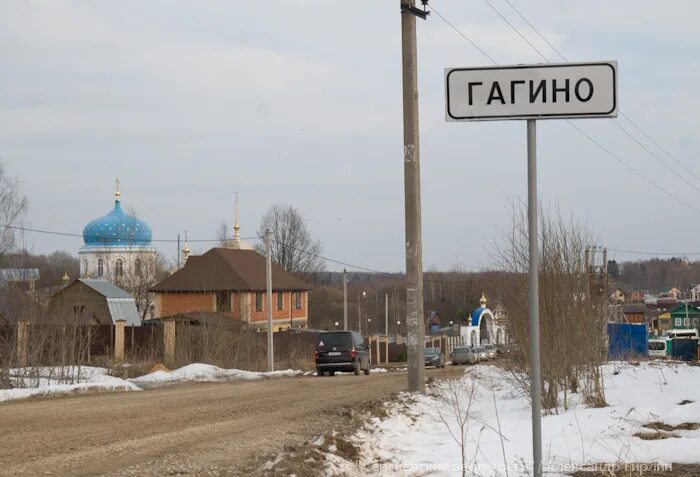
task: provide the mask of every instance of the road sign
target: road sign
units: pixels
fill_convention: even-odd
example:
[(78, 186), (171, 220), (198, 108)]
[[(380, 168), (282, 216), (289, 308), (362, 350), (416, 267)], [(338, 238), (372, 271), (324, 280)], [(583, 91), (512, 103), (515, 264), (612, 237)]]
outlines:
[(445, 68), (446, 102), (446, 122), (462, 121), (610, 117), (617, 117), (617, 61), (606, 62), (502, 66), (471, 68)]
[(536, 152), (536, 119), (617, 117), (617, 62), (605, 62), (506, 66), (474, 68), (445, 68), (446, 102), (446, 122), (527, 119), (528, 205), (528, 238), (529, 244), (528, 287), (529, 351), (531, 382), (533, 461), (533, 477), (542, 477), (541, 398), (540, 340), (539, 333), (539, 287), (538, 212)]

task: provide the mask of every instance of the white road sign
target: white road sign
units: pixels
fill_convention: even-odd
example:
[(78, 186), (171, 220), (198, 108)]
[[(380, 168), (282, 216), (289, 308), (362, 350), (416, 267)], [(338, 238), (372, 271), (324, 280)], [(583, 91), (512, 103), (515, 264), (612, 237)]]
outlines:
[(445, 68), (446, 100), (446, 122), (461, 121), (598, 117), (617, 117), (617, 61), (593, 63), (579, 63), (504, 66), (472, 68)]

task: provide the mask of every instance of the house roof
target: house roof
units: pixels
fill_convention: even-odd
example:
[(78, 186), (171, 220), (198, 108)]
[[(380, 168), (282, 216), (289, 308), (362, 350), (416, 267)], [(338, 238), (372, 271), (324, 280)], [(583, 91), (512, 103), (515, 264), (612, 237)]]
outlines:
[(106, 298), (133, 299), (131, 295), (122, 289), (110, 282), (104, 279), (79, 279), (79, 281), (101, 294)]
[(647, 306), (643, 304), (631, 304), (624, 307), (623, 308), (623, 313), (626, 314), (641, 313), (645, 313), (647, 310)]
[(81, 283), (104, 297), (113, 323), (120, 321), (125, 321), (128, 326), (141, 326), (141, 320), (136, 305), (135, 299), (127, 292), (108, 281), (104, 279), (75, 279), (68, 287), (63, 287), (56, 293), (52, 299), (56, 298), (65, 290), (73, 286), (77, 283)]
[[(266, 258), (254, 250), (218, 248), (214, 248), (200, 256), (193, 256), (189, 257), (184, 267), (150, 289), (155, 292), (207, 291), (228, 290), (239, 290), (262, 291), (266, 290)], [(272, 289), (277, 290), (308, 290), (312, 288), (306, 283), (272, 262)]]

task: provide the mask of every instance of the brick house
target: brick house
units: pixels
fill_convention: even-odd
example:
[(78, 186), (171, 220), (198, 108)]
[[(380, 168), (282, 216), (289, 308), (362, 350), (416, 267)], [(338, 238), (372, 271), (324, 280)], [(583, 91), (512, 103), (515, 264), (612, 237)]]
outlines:
[[(183, 268), (179, 270), (150, 289), (155, 295), (155, 317), (159, 318), (195, 312), (217, 313), (242, 322), (253, 327), (262, 328), (267, 327), (266, 258), (252, 249), (214, 248), (200, 256), (189, 256)], [(273, 263), (272, 267), (273, 313), (273, 330), (278, 331), (289, 328), (306, 328), (308, 321), (308, 292), (311, 288), (308, 284)]]

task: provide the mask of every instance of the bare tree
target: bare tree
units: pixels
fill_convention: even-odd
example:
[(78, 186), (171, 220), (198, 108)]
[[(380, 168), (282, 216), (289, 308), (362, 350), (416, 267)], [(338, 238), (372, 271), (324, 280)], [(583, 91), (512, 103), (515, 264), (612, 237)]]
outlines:
[(5, 169), (3, 162), (0, 160), (0, 256), (13, 249), (15, 244), (16, 230), (8, 227), (17, 224), (21, 216), (26, 210), (28, 206), (27, 199), (21, 193), (19, 179), (9, 176)]
[[(566, 393), (583, 391), (586, 401), (592, 405), (600, 406), (605, 404), (602, 382), (603, 340), (605, 317), (600, 300), (591, 295), (584, 258), (584, 251), (588, 245), (594, 244), (592, 235), (587, 226), (571, 218), (564, 218), (556, 207), (555, 210), (540, 210), (539, 252), (541, 363), (543, 384), (542, 403), (544, 408), (551, 411), (568, 406)], [(496, 258), (508, 273), (507, 280), (501, 287), (509, 318), (509, 333), (518, 345), (520, 352), (513, 363), (515, 375), (527, 393), (530, 385), (528, 371), (529, 329), (527, 271), (529, 266), (527, 208), (523, 203), (513, 203), (512, 229), (504, 233), (501, 242), (497, 245)]]
[(228, 224), (223, 220), (217, 229), (216, 233), (216, 237), (218, 241), (218, 246), (225, 246), (232, 238), (229, 232)]
[[(269, 229), (272, 233), (272, 260), (284, 269), (290, 272), (308, 276), (314, 273), (325, 270), (325, 262), (320, 256), (323, 250), (320, 241), (313, 239), (301, 213), (291, 205), (274, 204), (262, 218), (258, 231), (259, 237), (264, 237), (265, 231)], [(261, 254), (265, 254), (265, 242), (256, 244), (256, 248)]]

